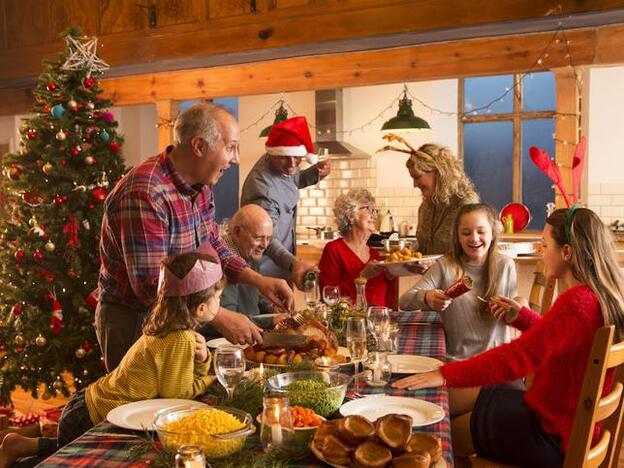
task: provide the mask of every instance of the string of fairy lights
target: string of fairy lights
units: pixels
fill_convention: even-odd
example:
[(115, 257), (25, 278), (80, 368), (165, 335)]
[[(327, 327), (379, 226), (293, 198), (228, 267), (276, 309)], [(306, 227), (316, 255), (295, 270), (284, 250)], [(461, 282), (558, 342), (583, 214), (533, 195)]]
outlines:
[[(525, 78), (536, 72), (537, 67), (541, 68), (549, 56), (549, 52), (553, 46), (562, 44), (565, 48), (565, 57), (573, 72), (577, 86), (580, 92), (582, 81), (572, 57), (570, 46), (571, 42), (568, 38), (562, 24), (560, 22), (558, 27), (550, 38), (540, 54), (528, 69), (521, 74), (519, 80), (514, 80), (514, 85), (505, 87), (504, 92), (495, 97), (485, 104), (477, 107), (473, 107), (466, 111), (452, 111), (440, 109), (429, 104), (412, 93), (408, 87), (404, 88), (410, 98), (432, 114), (437, 114), (451, 117), (456, 116), (464, 120), (471, 115), (477, 115), (481, 113), (491, 113), (493, 106), (502, 102), (513, 92), (519, 92), (519, 87)], [(378, 121), (387, 117), (387, 113), (394, 108), (395, 104), (401, 99), (404, 90), (372, 118), (358, 126), (346, 130), (336, 131), (338, 133), (349, 135), (359, 131), (365, 131), (368, 127), (372, 127)], [(299, 115), (296, 111), (287, 101), (283, 92), (279, 98), (261, 115), (251, 123), (241, 130), (241, 134), (254, 129), (270, 115), (274, 114), (276, 109), (283, 106), (294, 115)], [(578, 118), (579, 113), (570, 113), (556, 112), (552, 117), (563, 119), (567, 117)], [(316, 126), (308, 122), (311, 129), (317, 131)], [(567, 141), (554, 139), (564, 144), (573, 144)]]

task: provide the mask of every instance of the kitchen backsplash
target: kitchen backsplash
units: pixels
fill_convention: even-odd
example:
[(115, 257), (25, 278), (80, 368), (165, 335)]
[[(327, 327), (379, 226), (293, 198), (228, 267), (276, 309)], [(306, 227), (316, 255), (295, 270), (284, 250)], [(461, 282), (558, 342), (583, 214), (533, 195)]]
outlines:
[(605, 223), (609, 225), (618, 219), (620, 223), (624, 223), (624, 184), (590, 184), (589, 189), (588, 206), (598, 214)]
[(353, 188), (366, 188), (375, 196), (380, 215), (391, 209), (398, 227), (401, 222), (416, 223), (417, 212), (421, 202), (421, 195), (418, 189), (411, 187), (377, 187), (377, 178), (376, 159), (372, 157), (367, 159), (342, 159), (332, 161), (332, 173), (318, 184), (299, 191), (301, 196), (298, 207), (297, 228), (297, 236), (301, 238), (315, 237), (315, 233), (305, 228), (309, 226), (336, 226), (333, 210), (335, 199), (341, 194)]

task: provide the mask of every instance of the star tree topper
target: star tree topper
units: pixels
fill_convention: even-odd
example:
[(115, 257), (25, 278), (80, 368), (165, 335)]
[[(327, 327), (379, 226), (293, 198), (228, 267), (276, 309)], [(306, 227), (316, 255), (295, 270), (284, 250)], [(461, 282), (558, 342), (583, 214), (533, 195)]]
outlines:
[(87, 70), (87, 76), (90, 77), (93, 72), (101, 73), (110, 68), (109, 65), (97, 56), (98, 39), (95, 37), (87, 38), (84, 43), (69, 35), (65, 38), (70, 51), (69, 56), (61, 68), (66, 71), (75, 70)]

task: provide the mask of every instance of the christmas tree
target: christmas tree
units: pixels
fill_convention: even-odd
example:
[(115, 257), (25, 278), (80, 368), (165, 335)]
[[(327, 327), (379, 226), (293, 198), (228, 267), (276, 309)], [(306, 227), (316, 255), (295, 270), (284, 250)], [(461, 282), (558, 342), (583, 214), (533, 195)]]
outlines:
[[(6, 155), (3, 160), (3, 213), (0, 223), (0, 396), (5, 404), (10, 402), (10, 392), (18, 385), (45, 399), (59, 392), (69, 396), (69, 389), (60, 374), (66, 370), (72, 373), (77, 390), (105, 373), (93, 327), (95, 298), (91, 293), (97, 286), (99, 267), (99, 239), (104, 200), (110, 188), (123, 174), (124, 166), (120, 153), (122, 139), (116, 133), (117, 124), (112, 113), (106, 110), (113, 102), (100, 97), (98, 79), (109, 66), (97, 57), (97, 39), (82, 37), (79, 30), (72, 28), (62, 35), (68, 45), (55, 62), (44, 62), (46, 69), (40, 76), (34, 92), (35, 104), (20, 129), (21, 139), (16, 153)], [(46, 385), (41, 393), (41, 382)]]

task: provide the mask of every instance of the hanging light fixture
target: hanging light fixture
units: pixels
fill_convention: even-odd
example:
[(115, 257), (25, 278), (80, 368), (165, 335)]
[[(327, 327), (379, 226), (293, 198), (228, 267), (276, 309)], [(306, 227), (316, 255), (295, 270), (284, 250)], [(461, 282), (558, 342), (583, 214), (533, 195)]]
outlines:
[(288, 113), (285, 107), (283, 106), (284, 102), (283, 100), (278, 101), (280, 104), (278, 108), (275, 113), (275, 118), (273, 123), (262, 130), (259, 135), (259, 138), (267, 138), (273, 125), (275, 125), (287, 119), (288, 117)]
[(415, 115), (412, 106), (412, 100), (408, 98), (408, 87), (404, 84), (403, 96), (399, 101), (399, 108), (396, 116), (391, 118), (383, 124), (381, 130), (386, 131), (414, 132), (421, 130), (431, 129), (430, 125), (423, 119)]

